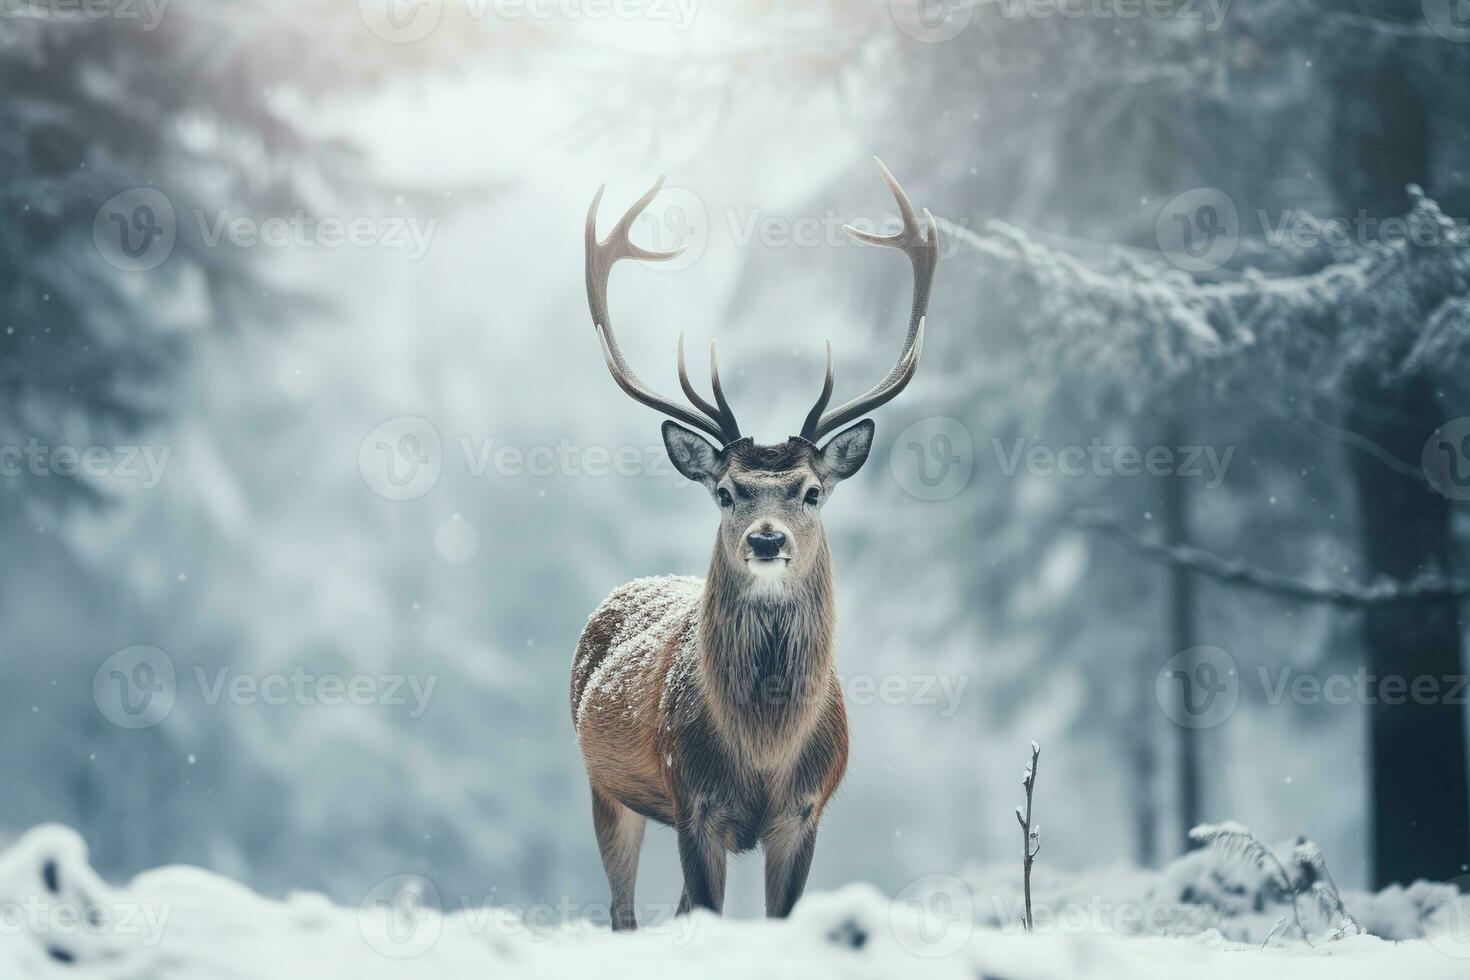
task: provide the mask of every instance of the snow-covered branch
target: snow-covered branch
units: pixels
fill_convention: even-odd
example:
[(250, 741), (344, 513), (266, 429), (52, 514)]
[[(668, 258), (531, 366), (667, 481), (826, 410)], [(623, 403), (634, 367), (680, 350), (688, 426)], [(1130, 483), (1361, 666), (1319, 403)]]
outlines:
[(1350, 607), (1374, 606), (1439, 598), (1457, 598), (1470, 594), (1470, 580), (1428, 573), (1406, 583), (1381, 578), (1369, 583), (1310, 583), (1252, 565), (1240, 559), (1225, 558), (1187, 544), (1169, 544), (1141, 536), (1114, 518), (1094, 511), (1077, 511), (1070, 516), (1071, 523), (1079, 527), (1104, 532), (1120, 540), (1136, 552), (1154, 561), (1193, 571), (1223, 582), (1243, 586), (1285, 598)]

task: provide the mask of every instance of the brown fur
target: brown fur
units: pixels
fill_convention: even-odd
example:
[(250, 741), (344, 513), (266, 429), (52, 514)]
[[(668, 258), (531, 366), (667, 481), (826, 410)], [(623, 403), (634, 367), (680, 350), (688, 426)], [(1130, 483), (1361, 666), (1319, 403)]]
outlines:
[[(835, 672), (833, 641), (835, 615), (830, 557), (817, 510), (804, 496), (816, 486), (824, 497), (848, 471), (837, 473), (812, 444), (794, 439), (779, 447), (760, 447), (743, 440), (719, 452), (713, 463), (695, 475), (721, 500), (720, 489), (729, 493), (707, 579), (642, 579), (616, 590), (593, 614), (579, 641), (572, 671), (571, 708), (594, 798), (594, 822), (612, 890), (614, 927), (631, 928), (633, 883), (644, 817), (672, 825), (679, 832), (685, 891), (682, 909), (696, 904), (718, 910), (722, 904), (725, 854), (763, 844), (767, 855), (767, 912), (786, 915), (804, 887), (819, 820), (845, 769), (848, 746), (845, 712)], [(786, 533), (779, 577), (757, 576), (745, 539), (752, 528)]]

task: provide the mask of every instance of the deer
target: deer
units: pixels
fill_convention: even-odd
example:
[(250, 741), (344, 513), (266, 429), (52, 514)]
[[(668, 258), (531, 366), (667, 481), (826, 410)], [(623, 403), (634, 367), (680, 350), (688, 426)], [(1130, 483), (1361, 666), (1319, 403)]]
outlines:
[(849, 744), (845, 708), (835, 665), (833, 565), (819, 514), (837, 485), (860, 471), (873, 445), (875, 422), (863, 417), (900, 394), (916, 373), (922, 351), (927, 307), (938, 254), (938, 225), (925, 208), (923, 231), (902, 187), (878, 160), (903, 222), (900, 231), (886, 236), (843, 226), (856, 241), (903, 251), (912, 265), (913, 289), (908, 328), (895, 365), (874, 387), (829, 411), (834, 382), (832, 344), (826, 341), (826, 376), (820, 394), (798, 433), (779, 444), (760, 445), (742, 433), (722, 388), (713, 342), (710, 348), (711, 403), (688, 381), (682, 333), (677, 348), (678, 379), (689, 407), (648, 388), (631, 369), (614, 335), (606, 302), (610, 271), (619, 260), (665, 261), (683, 250), (653, 251), (632, 243), (629, 229), (661, 190), (663, 177), (625, 213), (602, 242), (596, 238), (596, 220), (605, 185), (595, 194), (585, 222), (586, 286), (591, 316), (607, 368), (623, 393), (666, 416), (660, 431), (668, 458), (679, 474), (706, 489), (719, 511), (719, 525), (706, 577), (640, 577), (615, 590), (593, 611), (576, 645), (571, 672), (571, 718), (591, 788), (594, 832), (611, 893), (611, 928), (636, 929), (634, 890), (647, 819), (675, 828), (683, 885), (678, 914), (699, 908), (722, 913), (727, 855), (763, 847), (766, 916), (786, 917), (805, 890), (822, 813), (845, 774)]

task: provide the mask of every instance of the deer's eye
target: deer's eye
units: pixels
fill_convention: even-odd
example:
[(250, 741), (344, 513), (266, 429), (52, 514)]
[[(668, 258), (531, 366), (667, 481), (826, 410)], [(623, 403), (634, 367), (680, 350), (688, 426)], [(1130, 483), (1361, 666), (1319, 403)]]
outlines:
[(723, 487), (717, 488), (717, 499), (721, 507), (729, 507), (733, 506), (733, 498), (729, 491)]
[(821, 497), (821, 491), (820, 487), (814, 486), (807, 490), (805, 497), (805, 504), (816, 506), (820, 501)]

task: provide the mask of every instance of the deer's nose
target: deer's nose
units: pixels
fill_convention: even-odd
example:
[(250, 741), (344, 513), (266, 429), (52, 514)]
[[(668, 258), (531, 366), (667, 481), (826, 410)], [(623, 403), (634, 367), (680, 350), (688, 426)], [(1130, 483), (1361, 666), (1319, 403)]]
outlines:
[(762, 559), (771, 559), (777, 557), (786, 540), (786, 535), (778, 531), (757, 531), (748, 535), (747, 540), (755, 557)]

